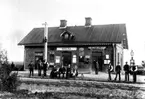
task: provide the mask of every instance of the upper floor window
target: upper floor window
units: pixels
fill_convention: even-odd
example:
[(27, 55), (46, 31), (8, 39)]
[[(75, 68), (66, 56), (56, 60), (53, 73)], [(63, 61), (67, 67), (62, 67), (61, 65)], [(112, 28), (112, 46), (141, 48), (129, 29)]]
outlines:
[(61, 33), (60, 37), (62, 37), (62, 40), (65, 41), (70, 41), (74, 40), (74, 34), (70, 32), (66, 31), (62, 32), (64, 33)]

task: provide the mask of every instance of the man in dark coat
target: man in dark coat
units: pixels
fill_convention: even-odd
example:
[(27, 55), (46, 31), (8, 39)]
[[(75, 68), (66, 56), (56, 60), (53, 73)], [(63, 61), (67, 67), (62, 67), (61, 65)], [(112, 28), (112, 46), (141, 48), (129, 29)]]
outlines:
[(98, 74), (99, 69), (99, 65), (98, 61), (94, 60), (93, 62), (95, 70), (95, 74)]
[(48, 63), (47, 65), (47, 61), (44, 60), (43, 63), (43, 76), (46, 76), (47, 69)]
[(29, 70), (30, 74), (29, 72), (29, 77), (32, 76), (33, 76), (33, 71), (34, 71), (33, 67), (34, 69), (32, 62), (33, 61), (31, 61), (28, 66)]
[(56, 66), (54, 64), (54, 66), (51, 71), (50, 74), (50, 78), (57, 78), (57, 74), (58, 74)]
[(41, 76), (41, 72), (43, 65), (41, 60), (39, 60), (38, 65), (38, 76)]
[(71, 69), (70, 64), (69, 64), (66, 70), (66, 78), (69, 78), (71, 75)]
[(119, 62), (115, 69), (116, 71), (116, 76), (114, 80), (118, 79), (117, 78), (118, 75), (119, 77), (119, 82), (121, 79), (121, 73), (120, 75), (121, 71), (121, 65), (120, 67)]
[(130, 69), (128, 64), (127, 61), (125, 65), (124, 65), (125, 77), (125, 81), (129, 81), (129, 73)]
[(66, 71), (66, 70), (64, 66), (62, 65), (59, 69), (59, 77), (60, 79), (62, 73), (63, 76), (62, 77), (63, 79)]
[(135, 83), (137, 78), (136, 75), (137, 69), (137, 65), (136, 67), (135, 63), (133, 63), (133, 67), (132, 65), (131, 70), (133, 74), (133, 82)]
[(13, 71), (15, 67), (15, 65), (12, 61), (11, 68)]

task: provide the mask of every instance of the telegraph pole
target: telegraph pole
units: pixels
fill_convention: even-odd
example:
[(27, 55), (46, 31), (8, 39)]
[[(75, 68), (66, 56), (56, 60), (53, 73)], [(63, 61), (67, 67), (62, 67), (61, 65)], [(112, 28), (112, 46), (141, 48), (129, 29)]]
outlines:
[(48, 33), (47, 22), (46, 22), (41, 25), (44, 25), (44, 36), (43, 40), (44, 44), (44, 57), (43, 57), (46, 62), (47, 62), (47, 52), (48, 48), (47, 50), (48, 40)]

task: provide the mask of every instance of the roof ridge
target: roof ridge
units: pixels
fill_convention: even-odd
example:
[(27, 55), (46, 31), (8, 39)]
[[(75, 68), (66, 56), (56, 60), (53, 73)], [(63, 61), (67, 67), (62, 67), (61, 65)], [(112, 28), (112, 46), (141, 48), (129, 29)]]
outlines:
[[(113, 24), (103, 24), (91, 25), (92, 26), (103, 26), (116, 25), (126, 25), (126, 23), (117, 23)], [(73, 25), (75, 26), (71, 25), (66, 27), (85, 27), (85, 25)], [(59, 26), (50, 26), (47, 28), (59, 28)], [(34, 27), (34, 29), (43, 28), (45, 27)]]

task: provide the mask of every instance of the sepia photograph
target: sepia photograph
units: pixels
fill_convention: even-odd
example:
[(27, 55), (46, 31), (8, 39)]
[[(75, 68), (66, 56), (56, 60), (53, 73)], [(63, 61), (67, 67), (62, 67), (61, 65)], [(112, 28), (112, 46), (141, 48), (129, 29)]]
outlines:
[(0, 99), (145, 99), (145, 31), (144, 27), (145, 19), (145, 0), (0, 0), (0, 74)]

